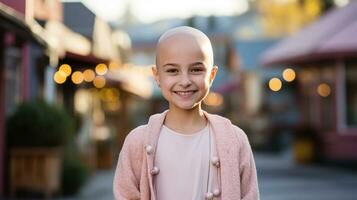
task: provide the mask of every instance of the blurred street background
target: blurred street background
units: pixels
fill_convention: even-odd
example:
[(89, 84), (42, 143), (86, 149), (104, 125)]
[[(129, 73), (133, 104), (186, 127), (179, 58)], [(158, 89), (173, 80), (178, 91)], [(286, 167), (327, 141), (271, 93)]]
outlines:
[(155, 63), (155, 49), (157, 40), (162, 33), (171, 28), (184, 25), (200, 29), (210, 37), (214, 49), (215, 63), (219, 69), (210, 93), (204, 101), (204, 110), (227, 117), (247, 133), (256, 158), (261, 200), (350, 200), (357, 198), (357, 42), (357, 0), (197, 0), (104, 0), (100, 1), (90, 0), (75, 1), (63, 0), (28, 0), (24, 1), (0, 0), (0, 199), (55, 199), (60, 200), (93, 199), (100, 200), (113, 199), (112, 188), (113, 176), (118, 155), (125, 137), (133, 127), (146, 123), (149, 116), (167, 109), (167, 103), (163, 98), (151, 74), (151, 68)]
[[(324, 166), (304, 166), (295, 164), (288, 152), (282, 154), (255, 153), (255, 157), (258, 171), (259, 181), (259, 186), (262, 200), (298, 200), (302, 199), (307, 200), (333, 200), (337, 199), (350, 200), (356, 199), (357, 193), (355, 189), (357, 186), (357, 173), (349, 171), (341, 170)], [(113, 195), (111, 189), (114, 171), (100, 171), (89, 180), (87, 184), (75, 197), (60, 198), (57, 200), (92, 200), (101, 199), (106, 200), (113, 199)]]

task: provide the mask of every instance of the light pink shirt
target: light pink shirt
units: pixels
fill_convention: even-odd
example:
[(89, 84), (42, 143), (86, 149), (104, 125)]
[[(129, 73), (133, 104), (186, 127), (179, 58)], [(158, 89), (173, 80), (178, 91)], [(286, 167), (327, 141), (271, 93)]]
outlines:
[(172, 130), (165, 126), (161, 130), (160, 136), (158, 141), (157, 152), (155, 159), (155, 165), (159, 167), (160, 173), (154, 178), (154, 186), (156, 190), (158, 200), (191, 200), (204, 199), (204, 196), (208, 188), (208, 177), (210, 161), (210, 143), (209, 130), (208, 126), (196, 133), (188, 135), (179, 133)]

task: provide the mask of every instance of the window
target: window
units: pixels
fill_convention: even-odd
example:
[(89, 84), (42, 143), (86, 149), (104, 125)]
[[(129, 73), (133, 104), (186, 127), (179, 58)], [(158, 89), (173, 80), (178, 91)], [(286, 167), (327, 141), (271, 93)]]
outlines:
[[(334, 116), (335, 111), (333, 99), (335, 98), (335, 74), (336, 74), (334, 66), (331, 66), (325, 63), (320, 63), (318, 64), (303, 68), (300, 72), (299, 76), (301, 85), (300, 87), (302, 108), (303, 117), (304, 123), (311, 124), (323, 132), (327, 132), (335, 129)], [(329, 89), (329, 92), (324, 91), (323, 90), (324, 94), (319, 93), (319, 88), (322, 84)]]
[(333, 116), (335, 112), (333, 99), (336, 98), (335, 87), (335, 76), (336, 72), (334, 67), (326, 66), (323, 69), (322, 67), (320, 73), (321, 75), (319, 85), (320, 86), (322, 85), (327, 86), (330, 90), (329, 92), (325, 91), (321, 91), (323, 92), (325, 96), (320, 96), (320, 102), (321, 108), (320, 119), (321, 123), (320, 125), (322, 130), (325, 131), (330, 131), (334, 129), (335, 128), (335, 124), (333, 118)]
[(22, 93), (21, 86), (21, 53), (19, 49), (10, 47), (10, 48), (6, 49), (4, 58), (5, 60), (5, 112), (6, 116), (7, 116), (13, 112), (20, 101), (21, 99), (21, 91)]
[(346, 80), (345, 84), (346, 90), (346, 121), (347, 127), (357, 127), (357, 60), (353, 60), (355, 61), (347, 61), (346, 64), (345, 68)]

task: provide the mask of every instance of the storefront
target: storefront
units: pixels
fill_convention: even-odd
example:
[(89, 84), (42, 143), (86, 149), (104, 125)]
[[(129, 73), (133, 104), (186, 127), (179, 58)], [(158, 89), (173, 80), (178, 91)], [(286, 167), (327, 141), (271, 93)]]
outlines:
[(34, 33), (29, 25), (25, 21), (24, 14), (16, 10), (16, 9), (20, 10), (25, 7), (24, 2), (16, 4), (19, 8), (13, 8), (4, 3), (0, 2), (0, 198), (4, 195), (5, 167), (5, 133), (6, 129), (5, 127), (6, 117), (13, 112), (17, 104), (22, 101), (31, 98), (30, 93), (33, 88), (33, 83), (38, 83), (37, 81), (33, 82), (30, 80), (36, 70), (34, 67), (38, 63), (42, 62), (41, 59), (47, 57), (42, 53), (46, 47), (46, 44), (41, 35)]
[(312, 126), (317, 132), (320, 139), (321, 147), (320, 152), (325, 159), (337, 161), (339, 160), (350, 161), (357, 161), (357, 155), (357, 56), (357, 44), (355, 41), (355, 34), (357, 30), (357, 2), (352, 2), (346, 6), (332, 11), (310, 26), (293, 36), (281, 42), (277, 45), (266, 52), (262, 58), (264, 65), (288, 66), (292, 66), (298, 71), (297, 76), (299, 84), (298, 94), (299, 96), (299, 106), (301, 110), (300, 121), (299, 126)]

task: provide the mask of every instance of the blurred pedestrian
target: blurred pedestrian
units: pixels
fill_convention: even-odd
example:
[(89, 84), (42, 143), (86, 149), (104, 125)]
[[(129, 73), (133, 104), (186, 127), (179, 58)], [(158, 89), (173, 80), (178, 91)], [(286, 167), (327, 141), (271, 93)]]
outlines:
[(184, 26), (171, 29), (164, 33), (160, 38), (157, 45), (156, 60), (156, 66), (152, 69), (156, 81), (169, 105), (169, 109), (162, 113), (151, 116), (148, 123), (133, 130), (126, 138), (122, 149), (120, 153), (113, 186), (114, 194), (117, 200), (131, 199), (152, 200), (194, 200), (211, 199), (234, 200), (258, 200), (259, 196), (255, 164), (249, 142), (245, 133), (239, 128), (231, 123), (228, 119), (205, 112), (201, 107), (202, 101), (207, 95), (219, 67), (213, 65), (213, 52), (210, 40), (205, 34), (196, 29)]

